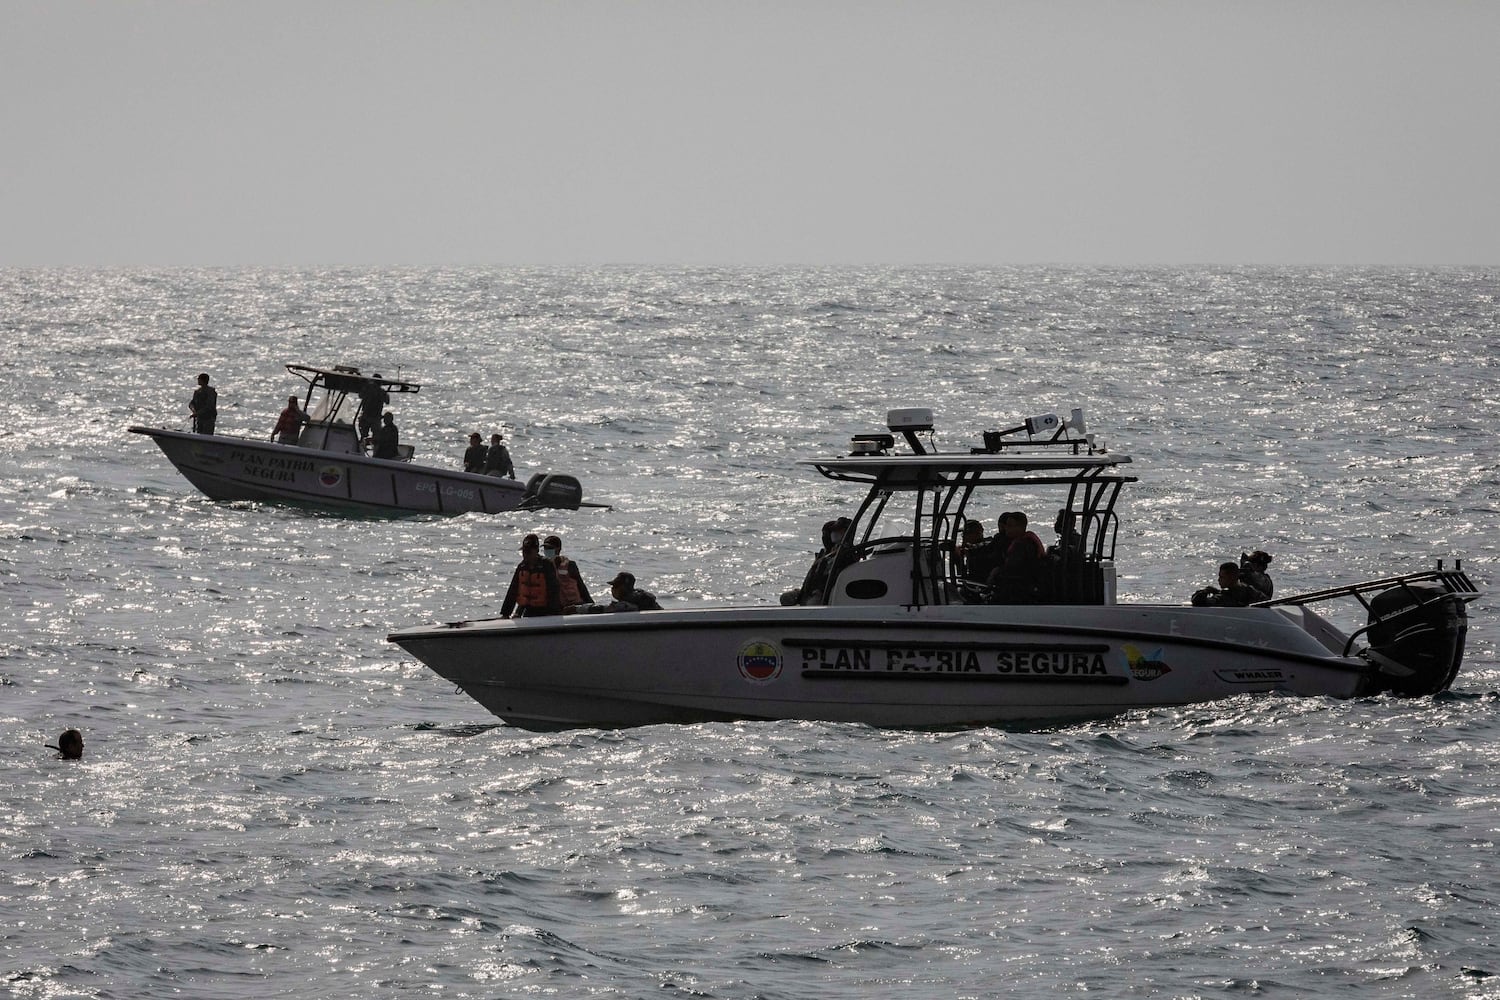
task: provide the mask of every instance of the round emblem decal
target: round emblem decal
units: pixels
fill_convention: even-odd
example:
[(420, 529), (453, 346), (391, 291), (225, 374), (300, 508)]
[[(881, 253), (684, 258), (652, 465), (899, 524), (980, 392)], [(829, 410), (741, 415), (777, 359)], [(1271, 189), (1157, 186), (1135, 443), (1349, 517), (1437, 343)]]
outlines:
[(764, 684), (773, 681), (780, 675), (782, 668), (782, 658), (779, 648), (773, 643), (763, 640), (752, 640), (742, 647), (737, 659), (738, 668), (742, 676), (751, 683)]
[(322, 486), (329, 488), (337, 487), (342, 480), (344, 471), (342, 467), (332, 465), (321, 468), (319, 475), (319, 480)]

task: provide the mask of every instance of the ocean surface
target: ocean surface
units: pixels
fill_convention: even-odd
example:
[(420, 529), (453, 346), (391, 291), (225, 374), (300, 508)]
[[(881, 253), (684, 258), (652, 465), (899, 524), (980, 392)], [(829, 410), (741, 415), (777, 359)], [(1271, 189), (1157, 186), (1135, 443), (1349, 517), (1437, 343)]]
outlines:
[[(1080, 406), (1113, 450), (1133, 455), (1140, 481), (1121, 503), (1121, 599), (1184, 601), (1226, 557), (1264, 547), (1281, 594), (1424, 568), (1457, 557), (1484, 588), (1499, 560), (1500, 270), (732, 269), (0, 271), (0, 362), (9, 401), (0, 432), (0, 989), (18, 997), (704, 997), (708, 998), (1163, 997), (1500, 997), (1500, 635), (1493, 596), (1472, 603), (1466, 665), (1450, 693), (1420, 700), (1253, 697), (1043, 730), (888, 731), (850, 725), (763, 723), (534, 734), (507, 727), (383, 640), (394, 627), (496, 614), (523, 533), (558, 532), (595, 589), (622, 567), (669, 604), (770, 603), (802, 577), (822, 523), (861, 497), (792, 463), (880, 428), (889, 407), (931, 405), (944, 448), (1021, 417)], [(350, 364), (423, 383), (391, 408), (419, 459), (457, 464), (470, 431), (505, 430), (522, 479), (538, 470), (576, 474), (599, 509), (524, 515), (361, 519), (202, 498), (130, 424), (186, 428), (195, 375), (209, 371), (220, 392), (219, 432), (266, 437), (295, 381), (284, 364)], [(84, 732), (85, 759), (65, 762), (45, 747), (71, 726)]]

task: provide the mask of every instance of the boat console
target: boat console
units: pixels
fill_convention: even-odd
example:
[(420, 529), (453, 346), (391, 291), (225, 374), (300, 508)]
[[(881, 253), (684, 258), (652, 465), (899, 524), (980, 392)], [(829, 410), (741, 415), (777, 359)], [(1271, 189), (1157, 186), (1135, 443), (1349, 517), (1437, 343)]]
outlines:
[[(1131, 458), (1107, 453), (1102, 441), (1087, 432), (1083, 410), (1074, 407), (1066, 420), (1050, 412), (1027, 418), (1012, 427), (982, 432), (979, 444), (962, 451), (937, 450), (932, 409), (911, 407), (888, 411), (887, 432), (854, 434), (847, 457), (807, 462), (830, 479), (866, 483), (870, 489), (842, 543), (850, 550), (836, 561), (848, 564), (829, 580), (819, 602), (832, 605), (921, 605), (996, 602), (997, 595), (982, 581), (965, 580), (958, 555), (973, 501), (992, 498), (1002, 505), (1016, 493), (1055, 495), (1046, 510), (1055, 511), (1059, 540), (1023, 587), (1028, 603), (1113, 605), (1116, 592), (1114, 553), (1119, 521), (1114, 509), (1122, 487), (1136, 479), (1119, 471)], [(898, 450), (898, 434), (907, 449)]]

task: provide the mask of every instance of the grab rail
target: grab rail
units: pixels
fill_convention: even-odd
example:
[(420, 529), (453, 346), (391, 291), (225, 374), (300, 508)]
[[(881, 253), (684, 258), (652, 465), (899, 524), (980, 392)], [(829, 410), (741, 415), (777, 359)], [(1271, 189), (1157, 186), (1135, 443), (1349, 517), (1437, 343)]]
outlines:
[(1480, 597), (1480, 592), (1457, 562), (1453, 570), (1444, 570), (1440, 563), (1436, 569), (1369, 581), (1258, 602), (1251, 606), (1268, 607), (1283, 605), (1303, 605), (1346, 597), (1353, 597), (1370, 612), (1371, 605), (1364, 595), (1374, 591), (1383, 591), (1398, 587), (1410, 591), (1413, 584), (1433, 582), (1442, 585), (1443, 593), (1423, 599), (1369, 622), (1349, 635), (1343, 650), (1343, 656), (1349, 656), (1357, 639), (1379, 625), (1397, 618), (1419, 608), (1455, 597), (1466, 603)]

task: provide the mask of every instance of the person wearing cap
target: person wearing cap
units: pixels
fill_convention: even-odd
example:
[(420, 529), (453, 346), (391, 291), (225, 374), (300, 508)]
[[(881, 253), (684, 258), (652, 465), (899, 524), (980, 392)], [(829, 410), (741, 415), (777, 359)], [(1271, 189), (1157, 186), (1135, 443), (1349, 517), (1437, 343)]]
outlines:
[(491, 435), (491, 442), (486, 455), (483, 472), (487, 475), (515, 479), (515, 472), (511, 457), (503, 441), (503, 436), (497, 432)]
[(813, 562), (799, 588), (782, 594), (780, 600), (783, 605), (810, 605), (823, 603), (827, 586), (844, 568), (856, 560), (852, 545), (843, 544), (851, 522), (847, 516), (824, 522), (821, 535), (823, 546), (815, 555)]
[(562, 543), (558, 535), (549, 535), (543, 542), (542, 554), (544, 558), (551, 562), (557, 575), (562, 605), (564, 613), (572, 613), (580, 605), (594, 602), (575, 562), (561, 554)]
[(1268, 599), (1268, 595), (1241, 580), (1240, 568), (1233, 560), (1220, 563), (1218, 570), (1218, 585), (1203, 588), (1193, 594), (1190, 603), (1197, 607), (1244, 607)]
[(523, 538), (521, 546), (522, 559), (514, 571), (501, 607), (501, 618), (558, 615), (562, 613), (559, 582), (553, 565), (541, 554), (539, 539), (535, 534), (528, 534)]
[(483, 473), (488, 448), (483, 444), (481, 434), (476, 431), (469, 434), (469, 444), (463, 456), (463, 468), (466, 473)]
[(357, 422), (361, 439), (371, 437), (380, 427), (383, 408), (390, 400), (389, 393), (380, 382), (381, 376), (378, 372), (373, 375), (373, 381), (366, 381), (359, 390), (360, 405), (357, 418)]
[(1239, 577), (1241, 581), (1259, 590), (1268, 598), (1274, 596), (1274, 584), (1267, 571), (1273, 557), (1261, 549), (1247, 554), (1242, 552), (1239, 565)]
[(399, 457), (399, 429), (395, 423), (393, 414), (388, 411), (382, 415), (383, 424), (375, 431), (373, 445), (373, 458), (395, 460)]
[(190, 412), (192, 419), (192, 428), (195, 433), (210, 435), (214, 434), (217, 412), (217, 390), (209, 384), (210, 376), (206, 373), (200, 373), (197, 377), (198, 387), (193, 394), (190, 401)]
[(620, 571), (609, 583), (614, 600), (602, 610), (612, 612), (663, 610), (653, 594), (636, 588), (634, 575), (626, 571)]

